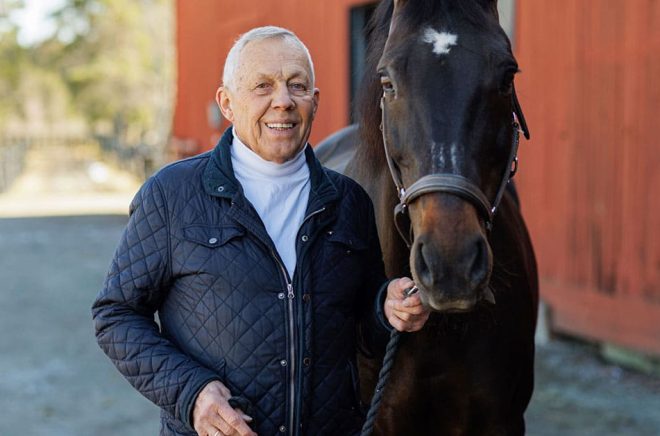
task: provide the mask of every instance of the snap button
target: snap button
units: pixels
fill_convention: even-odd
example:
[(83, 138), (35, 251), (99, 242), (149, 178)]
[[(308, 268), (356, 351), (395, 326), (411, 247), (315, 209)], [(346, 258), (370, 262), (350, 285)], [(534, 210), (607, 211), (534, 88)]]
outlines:
[(306, 357), (303, 359), (303, 363), (305, 366), (309, 366), (311, 363), (311, 359), (310, 357)]
[(223, 186), (219, 186), (216, 188), (217, 192), (223, 192), (225, 189), (225, 187)]
[(218, 239), (214, 237), (213, 237), (208, 240), (208, 242), (211, 244), (216, 244), (218, 241)]
[(309, 293), (305, 293), (304, 295), (303, 293), (302, 299), (303, 297), (303, 302), (307, 303), (308, 302), (311, 300), (311, 295)]
[(351, 254), (351, 250), (349, 248), (347, 251), (346, 249), (346, 254), (349, 255)]
[(329, 236), (332, 236), (334, 232), (331, 230), (327, 232), (328, 237)]
[(303, 242), (307, 242), (309, 238), (307, 235), (302, 235), (301, 239)]
[(283, 360), (280, 361), (280, 365), (283, 367), (287, 366), (287, 361), (283, 359)]
[(281, 300), (285, 298), (285, 293), (279, 293), (278, 295), (278, 299), (280, 299)]
[(286, 427), (282, 425), (282, 426), (279, 427), (279, 431), (282, 433), (285, 433), (286, 431)]

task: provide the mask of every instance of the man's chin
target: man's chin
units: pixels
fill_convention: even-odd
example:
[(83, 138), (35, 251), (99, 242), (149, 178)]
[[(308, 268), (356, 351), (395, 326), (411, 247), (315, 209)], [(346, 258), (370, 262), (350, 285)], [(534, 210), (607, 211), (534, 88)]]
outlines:
[(270, 159), (266, 159), (278, 163), (283, 163), (294, 159), (304, 148), (305, 143), (301, 144), (299, 140), (293, 141), (273, 141), (267, 149), (273, 152), (269, 153)]
[(282, 164), (291, 160), (295, 158), (300, 152), (304, 147), (297, 145), (294, 146), (277, 147), (277, 150), (264, 156), (260, 154), (260, 156), (264, 159), (275, 163)]

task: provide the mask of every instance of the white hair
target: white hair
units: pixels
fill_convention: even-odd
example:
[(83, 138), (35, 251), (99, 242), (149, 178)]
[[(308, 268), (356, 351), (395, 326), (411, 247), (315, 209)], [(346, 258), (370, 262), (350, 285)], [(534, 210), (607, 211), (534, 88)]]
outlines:
[(306, 55), (311, 71), (311, 82), (313, 87), (315, 82), (314, 65), (309, 51), (302, 41), (291, 31), (277, 26), (265, 26), (253, 29), (243, 34), (235, 41), (226, 58), (223, 73), (222, 81), (225, 88), (234, 89), (235, 85), (234, 80), (234, 76), (239, 64), (241, 54), (246, 45), (251, 42), (273, 38), (280, 38), (292, 42), (301, 48)]

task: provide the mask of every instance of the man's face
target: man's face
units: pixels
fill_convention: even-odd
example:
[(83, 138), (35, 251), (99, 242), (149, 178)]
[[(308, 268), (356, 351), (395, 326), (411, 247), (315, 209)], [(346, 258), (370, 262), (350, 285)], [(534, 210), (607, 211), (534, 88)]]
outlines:
[(269, 38), (248, 43), (241, 52), (231, 89), (221, 87), (217, 94), (217, 101), (224, 116), (234, 125), (235, 133), (243, 143), (265, 160), (283, 163), (293, 158), (306, 144), (318, 104), (320, 90), (313, 88), (311, 67), (303, 50), (293, 42), (280, 38)]

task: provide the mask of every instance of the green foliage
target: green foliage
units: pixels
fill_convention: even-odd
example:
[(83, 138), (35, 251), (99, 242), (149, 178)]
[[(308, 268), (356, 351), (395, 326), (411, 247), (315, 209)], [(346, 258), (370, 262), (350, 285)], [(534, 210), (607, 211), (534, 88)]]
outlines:
[[(102, 126), (111, 126), (114, 135), (125, 141), (135, 142), (146, 136), (163, 138), (168, 133), (173, 95), (173, 0), (68, 0), (65, 6), (53, 15), (57, 25), (57, 32), (53, 37), (32, 47), (22, 47), (17, 44), (15, 27), (3, 32), (0, 48), (0, 57), (12, 60), (0, 64), (0, 122), (9, 112), (23, 116), (30, 115), (24, 106), (30, 98), (25, 94), (38, 94), (44, 106), (44, 111), (84, 118), (91, 130), (97, 130)], [(55, 121), (61, 116), (45, 117)], [(20, 7), (18, 1), (12, 7)], [(0, 32), (4, 29), (0, 21)]]

